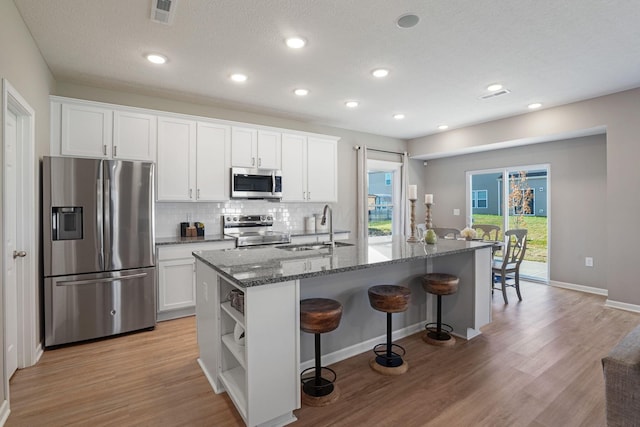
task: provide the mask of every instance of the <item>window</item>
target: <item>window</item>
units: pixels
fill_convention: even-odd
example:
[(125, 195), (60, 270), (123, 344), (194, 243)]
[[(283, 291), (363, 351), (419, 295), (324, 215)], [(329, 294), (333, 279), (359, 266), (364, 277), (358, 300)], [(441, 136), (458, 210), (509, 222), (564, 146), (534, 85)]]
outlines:
[(472, 193), (472, 208), (487, 208), (488, 206), (488, 191), (486, 190), (473, 190)]
[(390, 186), (392, 183), (392, 173), (385, 173), (385, 184), (386, 186)]

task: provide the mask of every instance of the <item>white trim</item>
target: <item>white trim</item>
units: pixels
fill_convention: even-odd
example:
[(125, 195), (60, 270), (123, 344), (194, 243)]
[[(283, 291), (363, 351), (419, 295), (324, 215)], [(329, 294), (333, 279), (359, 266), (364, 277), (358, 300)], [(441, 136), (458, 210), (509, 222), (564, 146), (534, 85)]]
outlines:
[(604, 306), (607, 307), (638, 313), (640, 313), (640, 305), (626, 303), (615, 301), (613, 301), (609, 299), (608, 298), (605, 302)]
[(205, 365), (202, 361), (201, 358), (198, 358), (197, 361), (199, 365), (207, 380), (216, 394), (219, 394), (225, 392), (226, 390), (223, 385), (219, 384), (209, 372)]
[(35, 203), (36, 193), (35, 122), (36, 118), (35, 111), (7, 79), (3, 79), (3, 118), (9, 109), (18, 116), (18, 126), (22, 127), (23, 135), (23, 141), (17, 149), (20, 165), (20, 181), (22, 186), (16, 190), (21, 198), (21, 209), (22, 214), (18, 219), (20, 225), (18, 229), (23, 233), (20, 237), (21, 248), (31, 255), (23, 259), (21, 272), (23, 285), (18, 290), (18, 308), (19, 312), (18, 331), (18, 367), (22, 368), (34, 365), (41, 355), (41, 344), (39, 340), (39, 329), (35, 322), (38, 311), (36, 300), (38, 281), (36, 277), (36, 265), (38, 254), (38, 247), (36, 243), (36, 228)]
[[(386, 341), (386, 334), (364, 341), (322, 356), (321, 361), (324, 366), (330, 365), (362, 353), (372, 350), (375, 345)], [(395, 331), (391, 334), (394, 341), (411, 335), (424, 329), (425, 320), (420, 322)], [(300, 363), (300, 371), (314, 366), (314, 360), (312, 359)]]
[(9, 402), (8, 400), (4, 400), (0, 405), (0, 426), (3, 426), (6, 422), (8, 418), (10, 413), (10, 409)]
[(605, 296), (608, 296), (608, 290), (606, 289), (600, 288), (581, 285), (570, 283), (563, 282), (552, 280), (551, 279), (548, 283), (550, 286), (572, 290), (593, 294)]

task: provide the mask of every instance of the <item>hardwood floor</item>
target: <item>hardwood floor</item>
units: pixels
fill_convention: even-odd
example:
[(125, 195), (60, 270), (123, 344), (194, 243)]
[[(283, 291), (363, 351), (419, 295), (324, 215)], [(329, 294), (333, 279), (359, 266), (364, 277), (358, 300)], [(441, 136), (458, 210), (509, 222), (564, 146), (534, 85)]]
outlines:
[[(499, 291), (493, 298), (493, 322), (482, 329), (483, 335), (467, 342), (460, 340), (451, 348), (429, 347), (417, 333), (400, 341), (407, 351), (410, 372), (400, 377), (383, 377), (368, 368), (369, 354), (362, 354), (334, 365), (342, 394), (338, 402), (323, 408), (304, 407), (296, 412), (299, 426), (605, 426), (604, 386), (600, 359), (628, 332), (640, 322), (640, 314), (604, 308), (604, 297), (526, 283), (522, 284), (523, 302), (504, 305)], [(159, 323), (156, 330), (95, 342), (47, 351), (36, 366), (18, 371), (10, 382), (11, 413), (6, 426), (243, 426), (242, 421), (226, 394), (214, 394), (196, 362), (198, 352), (195, 331), (195, 319), (191, 317)]]

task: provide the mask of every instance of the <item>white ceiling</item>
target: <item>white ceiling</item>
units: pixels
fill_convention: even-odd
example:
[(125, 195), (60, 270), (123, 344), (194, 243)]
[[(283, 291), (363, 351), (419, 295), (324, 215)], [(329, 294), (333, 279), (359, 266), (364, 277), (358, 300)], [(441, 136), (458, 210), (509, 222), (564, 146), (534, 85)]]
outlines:
[[(161, 25), (150, 20), (151, 0), (14, 0), (56, 80), (173, 96), (336, 127), (407, 139), (439, 132), (436, 127), (443, 122), (454, 128), (527, 112), (527, 104), (540, 101), (545, 108), (640, 86), (640, 0), (211, 0), (177, 0), (173, 26)], [(481, 100), (488, 84), (500, 81), (512, 93), (488, 100)], [(396, 27), (396, 18), (410, 11), (420, 17), (418, 25), (407, 30)], [(309, 40), (306, 48), (296, 51), (286, 48), (283, 39), (296, 34)], [(170, 58), (165, 66), (153, 66), (142, 55), (156, 51)], [(231, 83), (227, 77), (234, 72), (245, 72), (250, 79), (243, 84)], [(386, 79), (376, 79), (369, 73), (376, 67), (387, 67), (392, 71)], [(306, 98), (296, 97), (291, 91), (299, 86), (311, 90)], [(357, 109), (345, 109), (344, 102), (354, 98), (361, 103)], [(391, 115), (402, 112), (407, 118), (395, 121)]]

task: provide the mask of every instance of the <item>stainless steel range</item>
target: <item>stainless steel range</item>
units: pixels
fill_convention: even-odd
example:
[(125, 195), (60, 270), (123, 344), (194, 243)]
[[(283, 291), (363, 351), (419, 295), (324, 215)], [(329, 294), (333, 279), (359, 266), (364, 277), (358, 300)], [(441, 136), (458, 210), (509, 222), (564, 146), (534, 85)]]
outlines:
[(246, 247), (263, 245), (282, 244), (290, 243), (290, 237), (289, 233), (272, 230), (273, 222), (273, 215), (235, 215), (224, 215), (222, 219), (223, 227), (223, 235), (236, 238), (236, 247)]

